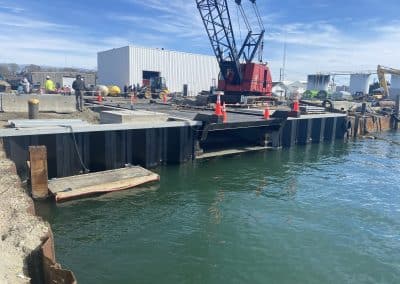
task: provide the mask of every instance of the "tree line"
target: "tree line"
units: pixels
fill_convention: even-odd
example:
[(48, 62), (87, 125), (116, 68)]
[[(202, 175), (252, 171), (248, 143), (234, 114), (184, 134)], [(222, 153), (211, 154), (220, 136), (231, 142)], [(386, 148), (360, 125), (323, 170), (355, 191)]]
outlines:
[(91, 70), (87, 70), (78, 68), (64, 67), (55, 67), (41, 66), (33, 64), (21, 65), (14, 63), (0, 63), (0, 74), (3, 78), (7, 79), (11, 79), (12, 77), (21, 76), (32, 73), (33, 72), (82, 72), (93, 71)]

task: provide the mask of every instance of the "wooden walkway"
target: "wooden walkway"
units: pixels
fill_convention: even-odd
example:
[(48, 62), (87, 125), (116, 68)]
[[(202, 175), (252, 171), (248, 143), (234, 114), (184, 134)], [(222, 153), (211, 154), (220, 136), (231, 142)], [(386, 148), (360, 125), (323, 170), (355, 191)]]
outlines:
[(139, 185), (154, 181), (159, 181), (159, 175), (152, 172), (141, 167), (127, 167), (127, 168), (86, 174), (50, 180), (48, 186), (51, 193), (55, 196), (56, 202), (60, 202), (92, 195), (128, 189)]

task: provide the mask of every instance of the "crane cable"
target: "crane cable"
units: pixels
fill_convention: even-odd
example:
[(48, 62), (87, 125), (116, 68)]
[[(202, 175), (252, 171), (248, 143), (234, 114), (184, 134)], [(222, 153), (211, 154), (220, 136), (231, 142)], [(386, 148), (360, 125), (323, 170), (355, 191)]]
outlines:
[[(255, 12), (258, 22), (260, 28), (262, 33), (265, 32), (265, 27), (262, 20), (261, 14), (255, 0), (250, 0), (253, 4), (253, 8)], [(263, 62), (264, 43), (264, 36), (261, 43), (261, 44), (258, 50), (258, 55), (260, 63), (261, 62)]]
[(239, 8), (237, 7), (236, 6), (237, 16), (238, 23), (239, 33), (239, 37), (241, 42), (243, 41), (242, 32), (240, 22), (239, 12)]
[(237, 4), (239, 9), (241, 13), (247, 28), (250, 33), (251, 30), (251, 26), (249, 22), (248, 18), (243, 8), (242, 4)]
[(265, 29), (260, 12), (256, 3), (256, 1), (253, 2), (253, 6), (255, 13), (257, 17), (258, 22), (261, 29), (261, 30), (265, 31)]

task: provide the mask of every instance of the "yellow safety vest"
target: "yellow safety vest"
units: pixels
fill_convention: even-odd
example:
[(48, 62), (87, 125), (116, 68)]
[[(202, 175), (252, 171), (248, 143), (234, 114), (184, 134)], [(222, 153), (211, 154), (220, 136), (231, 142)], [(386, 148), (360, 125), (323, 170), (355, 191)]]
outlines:
[(49, 79), (47, 81), (46, 79), (45, 86), (45, 90), (48, 91), (55, 91), (55, 85), (53, 81)]

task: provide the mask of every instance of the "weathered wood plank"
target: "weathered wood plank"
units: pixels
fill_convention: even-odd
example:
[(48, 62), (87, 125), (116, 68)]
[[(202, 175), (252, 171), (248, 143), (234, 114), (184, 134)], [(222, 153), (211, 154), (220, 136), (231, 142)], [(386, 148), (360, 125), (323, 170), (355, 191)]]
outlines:
[(160, 179), (159, 175), (140, 167), (129, 167), (127, 168), (93, 173), (76, 176), (54, 179), (49, 181), (49, 189), (54, 195), (57, 202), (65, 201), (67, 200), (90, 195), (109, 192), (118, 191), (131, 188), (148, 182), (157, 181)]
[(29, 162), (30, 176), (32, 195), (33, 199), (45, 199), (48, 195), (48, 177), (47, 154), (47, 150), (45, 146), (29, 146)]

